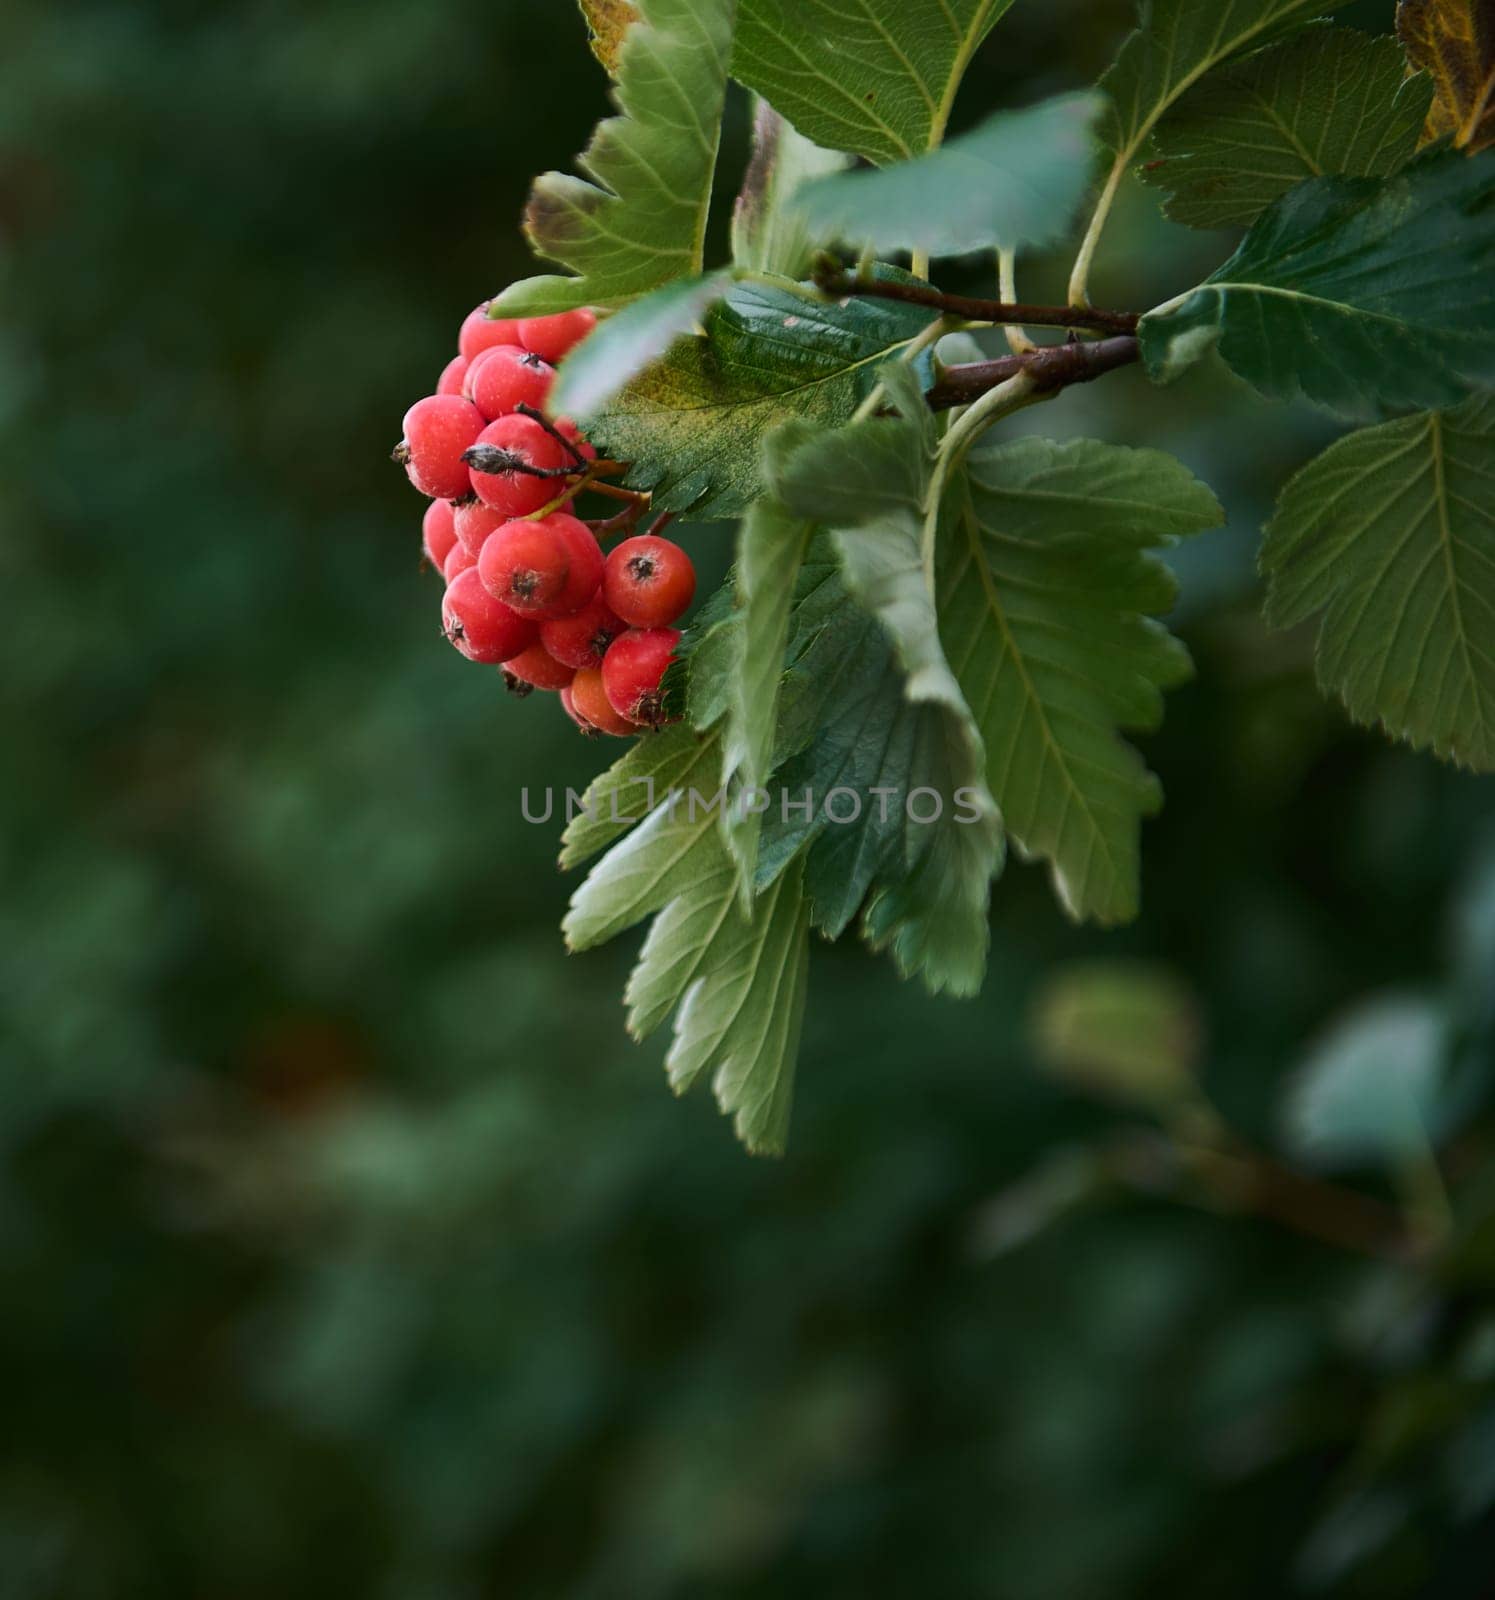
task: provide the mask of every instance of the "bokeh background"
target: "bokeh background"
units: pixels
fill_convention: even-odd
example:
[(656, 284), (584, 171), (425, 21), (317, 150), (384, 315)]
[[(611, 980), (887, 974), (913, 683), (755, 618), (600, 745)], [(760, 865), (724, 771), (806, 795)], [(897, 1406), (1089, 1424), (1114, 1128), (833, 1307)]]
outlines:
[[(517, 704), (437, 637), (438, 582), (418, 565), (419, 502), (386, 458), (405, 405), (430, 387), (470, 306), (528, 268), (515, 223), (532, 173), (569, 163), (605, 106), (605, 84), (566, 0), (10, 1), (0, 56), (0, 1234), (0, 1595), (10, 1600), (356, 1595), (385, 1600), (903, 1595), (1060, 1600), (1169, 1594), (1465, 1597), (1495, 1594), (1495, 1149), (1487, 1089), (1495, 963), (1492, 787), (1351, 728), (1312, 688), (1308, 639), (1269, 636), (1255, 615), (1254, 540), (1277, 483), (1334, 433), (1319, 415), (1263, 406), (1220, 375), (1157, 392), (1133, 371), (1044, 409), (1030, 425), (1172, 448), (1223, 495), (1232, 525), (1182, 553), (1179, 623), (1201, 667), (1146, 747), (1169, 801), (1146, 835), (1144, 916), (1118, 935), (1067, 926), (1039, 870), (1014, 862), (995, 892), (991, 978), (974, 1004), (932, 1002), (851, 942), (817, 951), (789, 1157), (750, 1161), (706, 1096), (669, 1096), (656, 1043), (626, 1043), (619, 995), (634, 941), (579, 959), (562, 954), (555, 831), (520, 822), (520, 785), (581, 784), (604, 757), (539, 696)], [(1166, 1113), (1138, 1173), (1096, 1183), (1096, 1151), (1126, 1149), (1150, 1114), (1135, 1092), (1088, 1095), (1035, 1044), (1034, 1014), (1092, 961), (1161, 991), (1218, 1114), (1261, 1150), (1284, 1149), (1284, 1098), (1324, 1029), (1368, 1000), (1419, 987), (1451, 1010), (1467, 1070), (1440, 1191), (1425, 1148), (1396, 1172), (1367, 1159), (1332, 1177), (1378, 1206), (1410, 1201), (1444, 1242), (1418, 1259), (1337, 1247), (1174, 1173)], [(961, 119), (1093, 79), (1130, 22), (1126, 0), (1019, 2), (971, 73)], [(1230, 239), (1169, 229), (1145, 194), (1121, 208), (1097, 287), (1111, 304), (1153, 304), (1220, 259)], [(703, 569), (724, 569), (729, 529), (687, 534)], [(726, 171), (744, 160), (744, 107), (734, 105)], [(1036, 263), (1023, 289), (1054, 294), (1059, 263)], [(1344, 13), (1384, 30), (1389, 3)]]

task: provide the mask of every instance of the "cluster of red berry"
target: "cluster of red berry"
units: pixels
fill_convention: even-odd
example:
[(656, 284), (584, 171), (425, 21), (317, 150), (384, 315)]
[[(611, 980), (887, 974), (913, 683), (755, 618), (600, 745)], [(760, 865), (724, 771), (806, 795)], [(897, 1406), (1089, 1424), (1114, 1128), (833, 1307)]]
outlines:
[[(459, 334), (459, 353), (443, 371), (435, 392), (409, 408), (395, 455), (418, 490), (432, 499), (424, 518), (424, 552), (448, 583), (442, 605), (443, 632), (465, 658), (500, 667), (512, 690), (557, 690), (567, 712), (583, 731), (625, 736), (666, 721), (660, 683), (680, 635), (672, 626), (694, 598), (695, 571), (685, 550), (655, 533), (631, 534), (644, 500), (629, 494), (629, 511), (590, 525), (571, 513), (576, 495), (589, 491), (622, 493), (603, 479), (608, 468), (570, 419), (545, 413), (555, 364), (596, 325), (587, 309), (522, 320), (493, 319), (483, 304), (466, 317)], [(630, 534), (604, 556), (598, 535)]]

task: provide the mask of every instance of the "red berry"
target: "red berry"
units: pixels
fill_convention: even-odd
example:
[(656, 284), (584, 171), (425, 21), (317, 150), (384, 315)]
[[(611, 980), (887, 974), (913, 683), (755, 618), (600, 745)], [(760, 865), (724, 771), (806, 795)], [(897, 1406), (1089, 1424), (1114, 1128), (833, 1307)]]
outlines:
[(491, 319), (487, 313), (489, 302), (485, 302), (473, 310), (464, 320), (459, 331), (459, 348), (461, 355), (470, 362), (482, 351), (501, 345), (517, 345), (519, 323), (511, 319)]
[(439, 395), (460, 395), (463, 391), (463, 382), (469, 366), (467, 359), (460, 354), (451, 360), (443, 370), (437, 384), (435, 392)]
[(503, 663), (504, 670), (523, 683), (544, 690), (556, 691), (569, 687), (575, 674), (575, 669), (558, 661), (547, 652), (542, 643), (538, 643)]
[(609, 608), (599, 593), (572, 616), (541, 623), (541, 642), (555, 659), (576, 668), (598, 667), (612, 641), (627, 627)]
[(625, 540), (607, 555), (603, 583), (605, 599), (616, 614), (634, 627), (655, 629), (676, 620), (688, 607), (694, 594), (696, 580), (693, 565), (687, 553), (673, 541), (645, 534)]
[(474, 498), (455, 505), (453, 512), (453, 526), (456, 539), (476, 561), (487, 538), (511, 518)]
[(596, 538), (586, 524), (567, 512), (556, 512), (544, 520), (547, 525), (555, 529), (565, 541), (570, 569), (565, 589), (550, 615), (556, 618), (569, 616), (581, 610), (598, 594), (604, 570), (604, 557)]
[(457, 537), (454, 526), (454, 509), (450, 501), (434, 500), (428, 505), (423, 518), (423, 543), (426, 556), (433, 568), (441, 571), (446, 558), (456, 542)]
[(415, 487), (432, 498), (455, 499), (469, 492), (470, 480), (463, 452), (476, 442), (483, 429), (484, 419), (475, 406), (459, 396), (436, 396), (424, 397), (408, 410), (403, 421), (401, 444), (395, 452)]
[(460, 572), (477, 566), (476, 558), (460, 544), (454, 544), (443, 561), (441, 570), (444, 578), (449, 585)]
[(463, 655), (481, 664), (497, 664), (515, 657), (537, 641), (537, 628), (533, 622), (520, 616), (493, 598), (484, 587), (475, 567), (458, 573), (449, 585), (443, 600), (443, 625), (448, 638)]
[(559, 692), (560, 703), (568, 716), (584, 734), (593, 734), (598, 730), (578, 710), (575, 705), (571, 687), (567, 686), (562, 688)]
[(579, 309), (543, 317), (522, 319), (518, 322), (518, 341), (526, 348), (553, 364), (557, 363), (596, 326), (596, 314), (588, 309)]
[(537, 356), (513, 346), (497, 346), (480, 354), (469, 366), (463, 392), (489, 420), (515, 412), (521, 404), (543, 411), (554, 376), (554, 368)]
[(568, 417), (562, 416), (554, 420), (555, 429), (575, 446), (584, 459), (594, 462), (598, 457), (598, 451), (584, 437), (574, 420)]
[(569, 570), (568, 544), (548, 519), (539, 522), (511, 521), (489, 537), (483, 546), (478, 569), (490, 595), (530, 618), (551, 610), (565, 592)]
[[(470, 474), (470, 485), (485, 503), (511, 517), (526, 516), (540, 509), (563, 489), (560, 479), (535, 476), (513, 470), (482, 471), (474, 467)], [(516, 455), (535, 468), (548, 469), (573, 466), (565, 447), (532, 418), (512, 414), (498, 419), (484, 428), (475, 443)]]
[(637, 726), (618, 714), (611, 705), (604, 689), (601, 670), (597, 668), (583, 668), (576, 673), (569, 690), (572, 706), (578, 718), (599, 731), (617, 736), (627, 736), (638, 732)]
[(607, 700), (617, 714), (634, 723), (658, 727), (666, 720), (660, 689), (665, 670), (674, 658), (674, 650), (681, 636), (679, 630), (661, 627), (624, 632), (608, 647), (602, 666), (602, 681)]

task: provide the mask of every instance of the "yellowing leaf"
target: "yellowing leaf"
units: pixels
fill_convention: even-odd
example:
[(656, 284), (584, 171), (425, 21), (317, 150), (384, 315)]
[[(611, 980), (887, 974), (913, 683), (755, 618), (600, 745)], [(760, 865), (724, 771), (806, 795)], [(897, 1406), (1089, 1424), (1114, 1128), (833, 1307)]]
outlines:
[(1432, 75), (1437, 89), (1424, 131), (1425, 142), (1451, 134), (1455, 145), (1475, 153), (1495, 144), (1495, 5), (1489, 0), (1401, 0), (1397, 13), (1397, 31), (1411, 61)]
[(641, 15), (631, 0), (580, 0), (581, 9), (588, 25), (591, 45), (594, 54), (610, 76), (616, 76), (619, 56), (625, 32)]

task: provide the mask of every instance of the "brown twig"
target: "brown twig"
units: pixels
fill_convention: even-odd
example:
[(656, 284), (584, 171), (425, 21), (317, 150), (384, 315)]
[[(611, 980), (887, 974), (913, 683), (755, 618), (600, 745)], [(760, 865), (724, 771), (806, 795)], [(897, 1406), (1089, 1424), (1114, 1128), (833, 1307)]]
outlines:
[[(1265, 1154), (1231, 1140), (1226, 1147), (1177, 1142), (1155, 1134), (1128, 1134), (1106, 1149), (1106, 1169), (1126, 1186), (1217, 1209), (1222, 1206), (1264, 1217), (1293, 1231), (1356, 1254), (1401, 1261), (1415, 1256), (1422, 1244), (1395, 1210), (1357, 1191), (1302, 1174)], [(1177, 1180), (1191, 1177), (1199, 1187), (1193, 1194)]]
[(1093, 341), (1083, 341), (1047, 346), (1028, 354), (1001, 357), (988, 361), (953, 365), (943, 369), (927, 396), (929, 406), (936, 411), (969, 403), (1019, 373), (1027, 372), (1043, 391), (1091, 381), (1104, 374), (1136, 362), (1141, 354), (1138, 340), (1132, 336), (1120, 336)]
[(822, 292), (838, 298), (860, 296), (886, 299), (930, 308), (968, 321), (1084, 329), (1109, 334), (1130, 334), (1135, 332), (1140, 319), (1137, 313), (1108, 311), (1085, 307), (1027, 305), (952, 294), (921, 284), (851, 276), (837, 262), (832, 272), (826, 264), (816, 264), (815, 283)]

